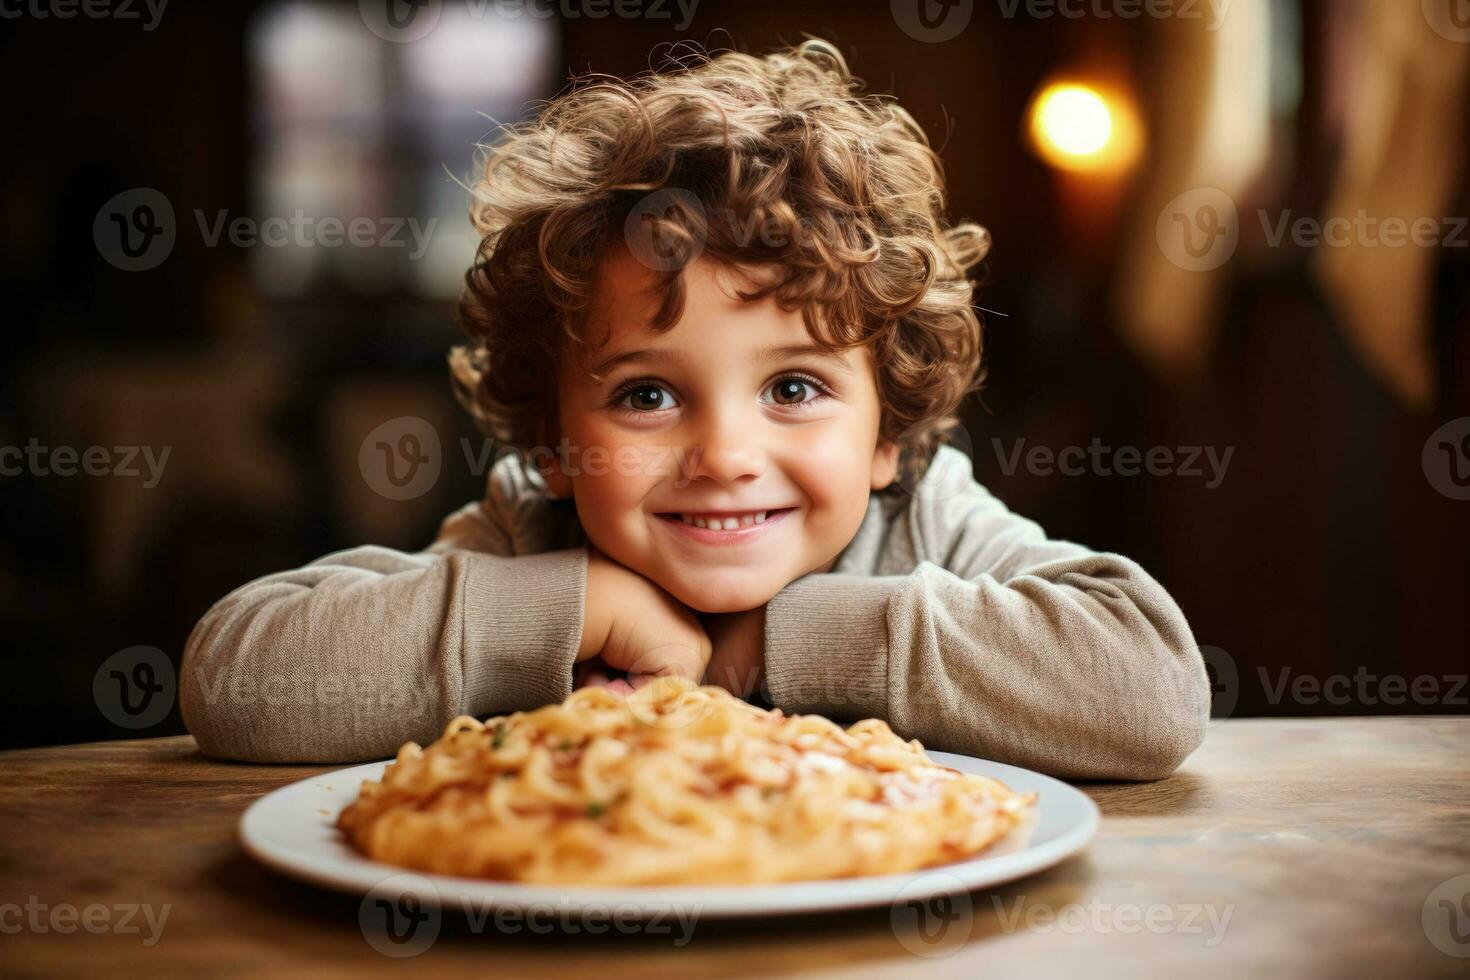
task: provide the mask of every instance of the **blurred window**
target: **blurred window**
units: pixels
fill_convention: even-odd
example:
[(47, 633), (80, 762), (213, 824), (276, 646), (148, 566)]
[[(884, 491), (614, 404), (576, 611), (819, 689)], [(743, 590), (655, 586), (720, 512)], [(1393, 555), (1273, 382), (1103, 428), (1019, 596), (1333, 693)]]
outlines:
[(369, 30), (356, 5), (294, 0), (268, 5), (253, 24), (248, 48), (255, 156), (251, 167), (253, 214), (262, 243), (251, 249), (252, 276), (265, 294), (282, 299), (306, 297), (327, 287), (362, 294), (405, 294), (436, 298), (455, 296), (478, 240), (467, 220), (468, 193), (455, 179), (470, 183), (475, 144), (492, 140), (499, 124), (517, 122), (554, 81), (558, 44), (556, 21), (527, 14), (525, 6), (444, 5), (431, 31), (416, 40), (394, 43)]

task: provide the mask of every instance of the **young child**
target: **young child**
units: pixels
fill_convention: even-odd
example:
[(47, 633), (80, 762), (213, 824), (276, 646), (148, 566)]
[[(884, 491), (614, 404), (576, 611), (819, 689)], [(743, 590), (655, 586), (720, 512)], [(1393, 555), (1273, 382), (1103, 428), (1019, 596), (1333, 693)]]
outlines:
[(924, 744), (1075, 777), (1154, 779), (1170, 773), (1200, 742), (1209, 712), (1207, 677), (1186, 620), (1165, 591), (1131, 560), (1048, 538), (977, 485), (966, 455), (942, 441), (979, 374), (980, 332), (966, 275), (989, 245), (982, 228), (944, 223), (941, 167), (916, 122), (892, 101), (864, 96), (833, 47), (814, 41), (761, 59), (734, 53), (627, 83), (599, 82), (571, 90), (490, 151), (471, 216), (484, 237), (460, 309), (473, 342), (451, 360), (467, 401), (490, 434), (512, 448), (491, 470), (485, 499), (448, 517), (435, 544), (418, 555), (362, 546), (244, 586), (215, 605), (189, 638), (181, 684), (184, 719), (207, 755), (261, 761), (347, 761), (390, 756), (403, 741), (433, 739), (452, 716), (502, 714), (562, 700), (578, 683), (636, 686), (657, 675), (681, 676), (767, 697), (779, 709), (849, 720), (876, 716)]

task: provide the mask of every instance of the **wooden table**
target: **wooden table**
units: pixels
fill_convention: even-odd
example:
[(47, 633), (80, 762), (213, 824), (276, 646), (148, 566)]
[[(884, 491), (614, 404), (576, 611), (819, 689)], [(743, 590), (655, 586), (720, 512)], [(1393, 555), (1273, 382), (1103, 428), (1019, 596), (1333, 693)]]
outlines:
[[(368, 944), (359, 924), (360, 900), (294, 883), (252, 862), (235, 841), (237, 817), (259, 795), (321, 768), (246, 766), (206, 762), (188, 737), (92, 744), (5, 753), (0, 761), (0, 969), (9, 974), (377, 973), (396, 969), (547, 977), (803, 975), (954, 977), (999, 976), (1470, 976), (1470, 951), (1470, 877), (1470, 841), (1470, 719), (1232, 720), (1214, 724), (1204, 747), (1171, 779), (1150, 784), (1086, 785), (1104, 813), (1101, 833), (1085, 853), (1045, 873), (955, 903), (946, 933), (936, 919), (927, 941), (891, 908), (743, 923), (697, 922), (688, 944), (676, 948), (672, 935), (479, 932), (459, 913), (445, 914), (437, 940), (407, 964), (385, 957)], [(159, 932), (140, 911), (123, 921), (128, 905), (168, 914)]]

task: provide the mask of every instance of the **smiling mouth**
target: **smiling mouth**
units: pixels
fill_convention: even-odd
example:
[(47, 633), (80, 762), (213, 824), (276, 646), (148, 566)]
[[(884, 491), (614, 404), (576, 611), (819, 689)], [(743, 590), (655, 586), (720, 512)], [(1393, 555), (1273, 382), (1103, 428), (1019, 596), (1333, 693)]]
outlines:
[(796, 508), (789, 507), (764, 510), (707, 512), (667, 512), (656, 514), (661, 519), (686, 526), (715, 531), (735, 531), (762, 525), (768, 521), (784, 515)]

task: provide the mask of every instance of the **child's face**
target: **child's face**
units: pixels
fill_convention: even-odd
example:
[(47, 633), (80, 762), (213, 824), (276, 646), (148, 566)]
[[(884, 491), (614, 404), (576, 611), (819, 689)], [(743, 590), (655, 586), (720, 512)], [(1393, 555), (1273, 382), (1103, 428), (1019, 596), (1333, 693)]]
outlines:
[[(558, 383), (560, 434), (576, 455), (567, 457), (565, 471), (547, 474), (552, 492), (572, 496), (590, 542), (608, 556), (653, 581), (687, 606), (705, 612), (739, 611), (763, 605), (785, 585), (811, 571), (826, 571), (854, 536), (866, 511), (870, 490), (887, 486), (896, 476), (898, 447), (879, 441), (880, 406), (871, 355), (865, 347), (830, 355), (817, 351), (776, 351), (812, 343), (799, 311), (783, 312), (772, 299), (743, 303), (735, 292), (751, 284), (730, 268), (700, 258), (684, 271), (685, 302), (681, 318), (662, 335), (646, 326), (660, 304), (649, 271), (624, 251), (604, 262), (589, 319), (590, 353), (582, 366), (565, 357)], [(687, 525), (679, 515), (703, 516), (745, 514), (736, 530), (717, 530)], [(757, 511), (769, 512), (765, 524), (743, 524)], [(600, 364), (601, 381), (588, 372)], [(610, 367), (607, 360), (631, 354)]]

